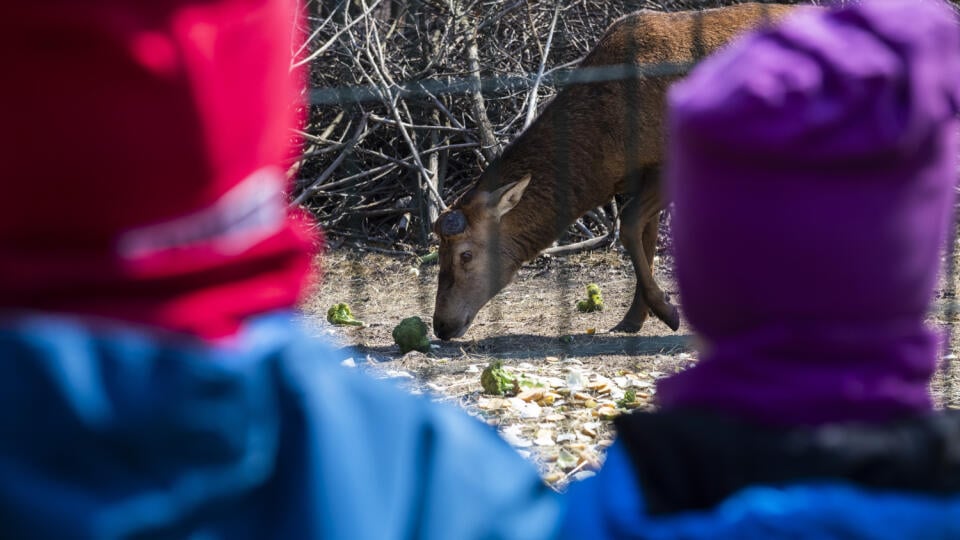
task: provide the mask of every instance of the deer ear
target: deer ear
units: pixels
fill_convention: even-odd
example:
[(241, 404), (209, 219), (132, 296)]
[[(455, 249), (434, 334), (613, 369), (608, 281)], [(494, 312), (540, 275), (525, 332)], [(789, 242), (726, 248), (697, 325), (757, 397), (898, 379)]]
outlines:
[(498, 220), (518, 204), (525, 190), (531, 179), (531, 174), (528, 173), (518, 181), (511, 183), (499, 188), (491, 193), (490, 200), (494, 207), (494, 212), (495, 216)]

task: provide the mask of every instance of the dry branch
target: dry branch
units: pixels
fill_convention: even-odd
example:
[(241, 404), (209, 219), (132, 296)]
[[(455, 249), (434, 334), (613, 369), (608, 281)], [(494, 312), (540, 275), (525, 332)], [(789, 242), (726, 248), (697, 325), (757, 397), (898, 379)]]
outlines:
[(353, 135), (333, 163), (311, 184), (293, 199), (290, 206), (295, 206), (300, 204), (319, 186), (330, 177), (352, 150), (355, 145), (367, 134), (367, 122), (368, 118), (365, 114), (358, 125)]
[(549, 248), (543, 252), (546, 255), (558, 256), (567, 255), (584, 251), (613, 243), (615, 238), (612, 232), (600, 237), (596, 237), (576, 243), (556, 246)]
[(554, 33), (559, 12), (559, 2), (555, 7), (553, 16), (548, 33), (546, 43), (541, 53), (541, 59), (535, 80), (528, 96), (528, 105), (527, 112), (523, 127), (524, 130), (532, 123), (536, 116), (538, 93), (543, 77), (546, 64), (552, 43)]
[(470, 33), (467, 44), (467, 58), (469, 74), (474, 83), (470, 92), (470, 97), (472, 110), (482, 144), (481, 151), (489, 163), (501, 153), (501, 147), (494, 134), (493, 128), (489, 120), (485, 100), (481, 92), (480, 67), (476, 30)]

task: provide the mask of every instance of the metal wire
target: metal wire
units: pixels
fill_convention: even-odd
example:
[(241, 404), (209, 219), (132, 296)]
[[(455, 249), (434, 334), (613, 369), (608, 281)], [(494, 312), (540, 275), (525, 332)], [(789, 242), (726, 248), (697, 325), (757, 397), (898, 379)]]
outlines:
[[(452, 77), (445, 80), (425, 80), (402, 83), (393, 89), (393, 94), (404, 99), (456, 94), (464, 94), (478, 90), (488, 93), (504, 92), (531, 89), (535, 83), (536, 75), (532, 73), (521, 76), (503, 76), (482, 79), (479, 84), (473, 79), (462, 77)], [(543, 82), (560, 87), (576, 84), (591, 83), (636, 79), (640, 77), (658, 77), (681, 76), (689, 73), (693, 63), (659, 63), (644, 65), (611, 65), (576, 69), (560, 70), (543, 76)], [(381, 91), (376, 86), (348, 86), (329, 88), (314, 88), (309, 91), (308, 101), (312, 105), (342, 105), (361, 102), (380, 102), (383, 98)]]

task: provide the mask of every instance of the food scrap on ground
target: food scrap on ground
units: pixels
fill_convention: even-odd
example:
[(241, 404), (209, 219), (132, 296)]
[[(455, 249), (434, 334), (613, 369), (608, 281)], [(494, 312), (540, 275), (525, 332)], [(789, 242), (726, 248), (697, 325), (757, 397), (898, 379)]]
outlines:
[(358, 326), (364, 326), (364, 322), (354, 318), (353, 314), (348, 304), (344, 303), (337, 303), (330, 307), (327, 312), (327, 321), (331, 324), (337, 325)]
[(583, 300), (578, 301), (577, 307), (580, 312), (588, 312), (603, 311), (603, 300), (600, 287), (594, 283), (586, 285), (587, 298)]
[(498, 360), (490, 363), (483, 371), (480, 378), (481, 385), (485, 393), (498, 396), (504, 395), (508, 393), (515, 394), (519, 391), (519, 380), (503, 368), (503, 362)]
[[(595, 373), (583, 376), (577, 359), (567, 358), (554, 365), (536, 366), (526, 363), (511, 365), (509, 374), (516, 380), (529, 381), (531, 388), (523, 388), (513, 397), (478, 394), (473, 401), (461, 396), (460, 402), (470, 412), (499, 428), (501, 435), (523, 455), (538, 465), (546, 482), (555, 489), (562, 490), (571, 482), (589, 476), (600, 467), (607, 448), (613, 443), (614, 435), (613, 419), (633, 409), (652, 408), (651, 399), (655, 381), (654, 374), (623, 371), (611, 377)], [(487, 367), (496, 366), (498, 371), (503, 372), (502, 360), (495, 360)], [(563, 376), (576, 373), (575, 377)]]
[(439, 250), (435, 250), (417, 258), (418, 265), (426, 265), (431, 264), (439, 260)]
[(399, 347), (402, 355), (414, 350), (426, 353), (430, 351), (430, 342), (427, 325), (418, 317), (414, 316), (403, 319), (392, 331), (392, 336), (395, 342)]

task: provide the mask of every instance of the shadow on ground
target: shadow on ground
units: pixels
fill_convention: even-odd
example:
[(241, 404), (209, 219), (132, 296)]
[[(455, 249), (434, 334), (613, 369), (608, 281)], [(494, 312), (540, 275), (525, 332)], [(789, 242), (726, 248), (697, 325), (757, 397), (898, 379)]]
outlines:
[[(569, 341), (556, 337), (528, 334), (515, 334), (503, 336), (494, 336), (472, 341), (432, 341), (432, 345), (440, 345), (431, 352), (438, 356), (459, 356), (463, 354), (483, 356), (494, 356), (501, 359), (524, 360), (543, 358), (547, 356), (586, 357), (613, 355), (642, 356), (662, 354), (672, 355), (693, 350), (693, 335), (649, 336), (594, 335), (582, 334), (569, 336)], [(360, 345), (353, 349), (363, 353), (391, 357), (400, 357), (396, 345), (382, 346), (368, 346)]]

